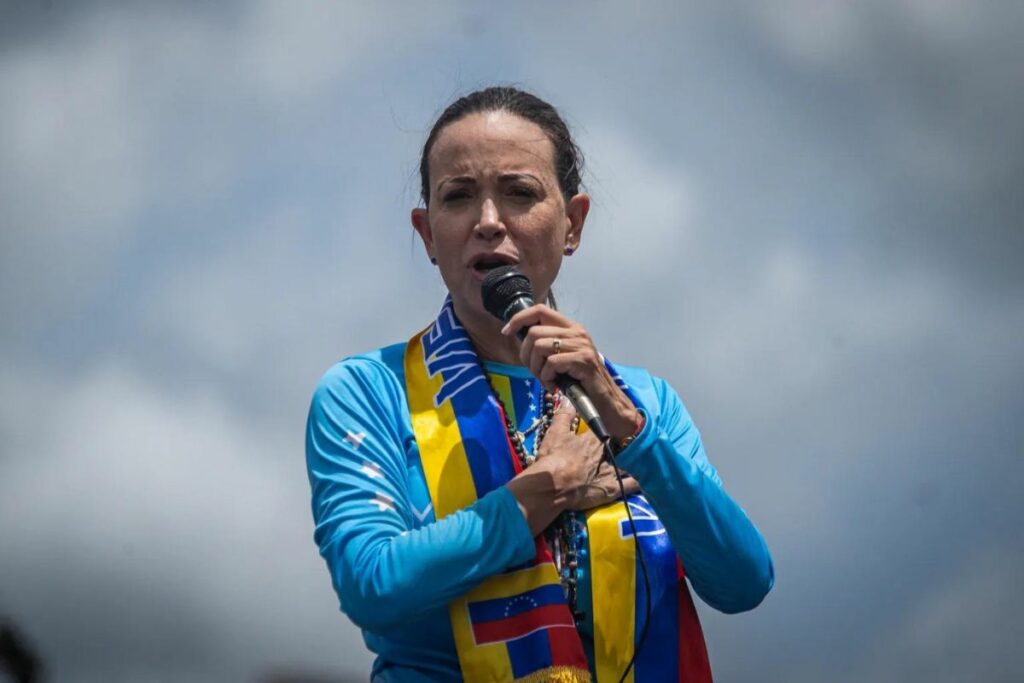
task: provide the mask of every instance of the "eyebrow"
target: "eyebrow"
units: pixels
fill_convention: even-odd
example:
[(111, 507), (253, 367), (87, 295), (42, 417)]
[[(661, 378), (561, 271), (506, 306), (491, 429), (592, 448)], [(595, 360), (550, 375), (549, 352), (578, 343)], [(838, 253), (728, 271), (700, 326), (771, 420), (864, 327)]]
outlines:
[(435, 189), (435, 192), (439, 192), (442, 186), (447, 183), (456, 183), (475, 184), (475, 179), (468, 176), (458, 176), (450, 178), (444, 178), (439, 181)]
[(499, 182), (505, 182), (528, 179), (541, 183), (540, 179), (533, 175), (528, 173), (506, 173), (508, 174), (503, 174), (498, 177)]
[[(537, 183), (543, 185), (540, 179), (532, 174), (526, 173), (506, 173), (498, 176), (498, 182), (505, 182), (527, 180), (532, 180)], [(437, 185), (434, 192), (439, 192), (442, 186), (447, 183), (458, 184), (465, 184), (476, 185), (476, 180), (469, 176), (457, 176), (455, 177), (442, 179)]]

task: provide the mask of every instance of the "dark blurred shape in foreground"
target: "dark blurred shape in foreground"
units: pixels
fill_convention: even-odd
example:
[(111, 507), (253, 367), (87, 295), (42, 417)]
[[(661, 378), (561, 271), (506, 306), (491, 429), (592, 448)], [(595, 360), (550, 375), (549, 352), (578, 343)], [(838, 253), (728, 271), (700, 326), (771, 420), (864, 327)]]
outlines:
[(43, 679), (43, 674), (41, 660), (31, 649), (27, 643), (17, 632), (13, 624), (5, 618), (0, 624), (0, 672), (9, 676), (17, 683), (40, 683)]

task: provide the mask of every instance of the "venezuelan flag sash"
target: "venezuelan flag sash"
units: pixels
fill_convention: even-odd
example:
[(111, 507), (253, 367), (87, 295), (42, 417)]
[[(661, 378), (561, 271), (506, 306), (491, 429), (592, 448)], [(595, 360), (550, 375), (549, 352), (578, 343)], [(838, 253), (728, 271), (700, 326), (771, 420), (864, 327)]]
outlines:
[[(643, 625), (644, 587), (638, 573), (634, 539), (624, 509), (630, 505), (650, 578), (652, 612), (647, 637), (627, 681), (711, 682), (701, 629), (676, 555), (660, 522), (643, 496), (634, 497), (587, 512), (586, 519), (591, 561), (594, 628), (594, 663), (598, 683), (617, 682), (631, 658)], [(464, 508), (522, 471), (505, 431), (501, 405), (492, 395), (470, 339), (456, 317), (449, 298), (434, 323), (408, 341), (404, 358), (410, 414), (426, 482), (437, 519)], [(490, 578), (448, 605), (462, 675), (466, 681), (572, 682), (592, 680), (584, 650), (546, 543), (538, 536), (534, 559)], [(612, 374), (636, 404), (636, 399), (609, 364)]]

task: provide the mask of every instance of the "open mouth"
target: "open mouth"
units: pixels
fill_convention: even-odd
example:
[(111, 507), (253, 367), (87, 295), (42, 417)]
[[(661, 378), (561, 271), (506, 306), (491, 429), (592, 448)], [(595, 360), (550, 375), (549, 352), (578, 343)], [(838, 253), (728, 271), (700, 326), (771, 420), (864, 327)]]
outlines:
[(518, 264), (517, 260), (509, 256), (497, 254), (475, 257), (471, 263), (471, 267), (478, 273), (485, 274), (491, 270), (499, 267)]

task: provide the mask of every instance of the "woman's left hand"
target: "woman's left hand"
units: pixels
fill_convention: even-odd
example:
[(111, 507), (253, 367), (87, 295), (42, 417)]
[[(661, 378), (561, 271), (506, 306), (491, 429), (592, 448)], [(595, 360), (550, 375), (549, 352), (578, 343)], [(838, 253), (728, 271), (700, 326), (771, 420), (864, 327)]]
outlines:
[(501, 331), (505, 336), (515, 336), (520, 329), (531, 325), (520, 347), (520, 359), (550, 392), (556, 388), (555, 377), (559, 374), (570, 375), (579, 382), (596, 407), (613, 439), (622, 440), (635, 432), (641, 416), (628, 397), (615, 383), (600, 356), (587, 330), (577, 323), (544, 304), (537, 304), (514, 315)]

